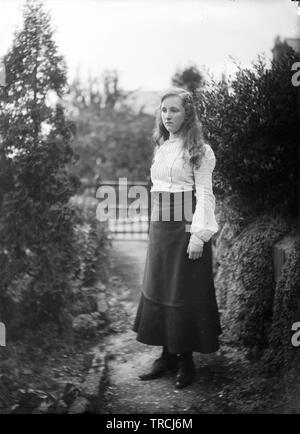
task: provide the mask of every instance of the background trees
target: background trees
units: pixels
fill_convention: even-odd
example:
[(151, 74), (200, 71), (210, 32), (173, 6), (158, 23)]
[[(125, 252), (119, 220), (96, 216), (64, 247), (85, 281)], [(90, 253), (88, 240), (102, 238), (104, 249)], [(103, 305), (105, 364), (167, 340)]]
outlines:
[(171, 80), (173, 86), (182, 87), (189, 91), (196, 96), (197, 91), (204, 86), (205, 82), (204, 74), (200, 71), (196, 65), (193, 65), (182, 69), (178, 69), (174, 74)]
[(153, 149), (151, 142), (151, 137), (154, 124), (154, 118), (139, 108), (135, 109), (128, 104), (126, 99), (129, 93), (119, 88), (117, 72), (106, 71), (103, 77), (91, 79), (88, 85), (84, 86), (78, 79), (73, 82), (70, 88), (69, 103), (68, 107), (77, 126), (77, 132), (74, 147), (75, 151), (81, 156), (78, 163), (72, 170), (81, 178), (85, 178), (92, 182), (96, 179), (116, 180), (120, 177), (126, 177), (131, 181), (137, 180), (146, 181), (149, 177), (149, 171)]

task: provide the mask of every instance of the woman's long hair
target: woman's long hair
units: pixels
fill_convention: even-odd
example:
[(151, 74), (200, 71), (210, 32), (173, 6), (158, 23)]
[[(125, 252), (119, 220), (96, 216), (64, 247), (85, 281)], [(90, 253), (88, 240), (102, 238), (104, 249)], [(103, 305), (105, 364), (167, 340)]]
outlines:
[(169, 133), (163, 124), (161, 117), (161, 103), (168, 97), (173, 96), (177, 96), (181, 99), (185, 112), (185, 119), (179, 131), (183, 141), (183, 148), (188, 152), (189, 158), (188, 160), (191, 165), (197, 168), (200, 166), (204, 152), (204, 141), (201, 124), (197, 114), (192, 94), (186, 90), (181, 88), (171, 88), (162, 95), (159, 107), (157, 108), (156, 115), (156, 121), (152, 139), (157, 148), (163, 144), (163, 142), (169, 139)]

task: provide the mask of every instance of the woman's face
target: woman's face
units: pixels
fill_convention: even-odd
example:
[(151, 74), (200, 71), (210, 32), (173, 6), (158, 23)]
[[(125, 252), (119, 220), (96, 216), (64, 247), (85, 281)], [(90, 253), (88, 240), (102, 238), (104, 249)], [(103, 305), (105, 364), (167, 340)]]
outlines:
[(176, 96), (169, 96), (164, 99), (161, 105), (161, 117), (163, 124), (169, 133), (174, 133), (178, 132), (182, 125), (184, 121), (185, 117), (185, 110), (182, 104), (180, 97)]

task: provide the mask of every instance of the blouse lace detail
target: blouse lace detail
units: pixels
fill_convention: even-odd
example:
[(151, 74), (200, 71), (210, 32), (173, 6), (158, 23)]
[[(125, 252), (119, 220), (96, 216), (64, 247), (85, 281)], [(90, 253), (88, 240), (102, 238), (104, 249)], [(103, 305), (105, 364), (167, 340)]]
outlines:
[(192, 219), (190, 230), (191, 235), (190, 242), (195, 245), (199, 246), (208, 241), (219, 229), (215, 216), (215, 197), (213, 193), (212, 182), (212, 174), (216, 164), (216, 159), (213, 150), (209, 144), (205, 144), (205, 152), (199, 169), (192, 169), (190, 165), (185, 163), (182, 157), (184, 151), (181, 141), (178, 139), (173, 142), (167, 141), (155, 150), (154, 160), (150, 170), (152, 183), (151, 191), (162, 191), (175, 192), (195, 190), (196, 200), (196, 207)]

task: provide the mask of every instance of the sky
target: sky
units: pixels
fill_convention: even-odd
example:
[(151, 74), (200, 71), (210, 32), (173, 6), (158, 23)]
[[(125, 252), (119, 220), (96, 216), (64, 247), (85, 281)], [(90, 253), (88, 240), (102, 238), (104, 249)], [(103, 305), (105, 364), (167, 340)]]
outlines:
[[(78, 73), (84, 81), (89, 75), (100, 77), (104, 70), (111, 69), (118, 70), (121, 87), (128, 90), (140, 89), (158, 91), (171, 85), (171, 78), (177, 68), (183, 68), (193, 64), (207, 69), (218, 78), (224, 70), (227, 74), (233, 73), (235, 69), (232, 57), (243, 66), (250, 66), (259, 54), (265, 54), (267, 58), (271, 58), (271, 51), (276, 35), (280, 35), (282, 39), (296, 36), (297, 2), (290, 0), (44, 0), (46, 9), (51, 11), (52, 20), (55, 30), (55, 37), (61, 54), (65, 56), (68, 67), (68, 76), (71, 81)], [(0, 57), (4, 55), (12, 42), (13, 33), (22, 22), (22, 6), (25, 0), (0, 0)]]

